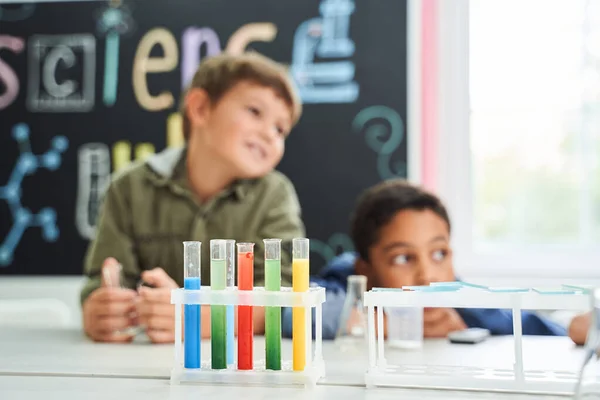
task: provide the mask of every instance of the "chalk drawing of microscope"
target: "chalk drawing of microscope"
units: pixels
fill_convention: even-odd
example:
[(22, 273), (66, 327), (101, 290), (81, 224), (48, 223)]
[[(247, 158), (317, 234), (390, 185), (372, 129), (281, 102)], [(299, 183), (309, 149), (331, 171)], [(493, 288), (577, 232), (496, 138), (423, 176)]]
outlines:
[(314, 62), (315, 54), (321, 58), (338, 58), (349, 57), (354, 54), (355, 46), (349, 36), (350, 16), (355, 9), (354, 0), (323, 0), (319, 7), (322, 17), (313, 18), (302, 23), (295, 32), (292, 59), (290, 69), (304, 103), (349, 103), (357, 100), (359, 93), (359, 85), (354, 81), (355, 67), (353, 61), (330, 61)]

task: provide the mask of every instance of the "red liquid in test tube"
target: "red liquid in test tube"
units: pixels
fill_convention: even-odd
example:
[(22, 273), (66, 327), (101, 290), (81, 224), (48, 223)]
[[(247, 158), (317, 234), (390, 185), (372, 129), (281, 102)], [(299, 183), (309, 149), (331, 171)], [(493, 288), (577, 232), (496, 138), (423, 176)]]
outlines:
[[(253, 307), (239, 305), (238, 310), (238, 369), (243, 370), (253, 370)], [(254, 243), (238, 243), (238, 290), (249, 291), (253, 291), (254, 267), (254, 255), (253, 251)]]

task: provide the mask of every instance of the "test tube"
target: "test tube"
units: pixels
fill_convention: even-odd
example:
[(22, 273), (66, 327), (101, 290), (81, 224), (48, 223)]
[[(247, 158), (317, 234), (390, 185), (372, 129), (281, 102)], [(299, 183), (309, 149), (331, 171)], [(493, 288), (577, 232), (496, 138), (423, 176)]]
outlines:
[[(253, 306), (238, 306), (238, 369), (243, 370), (253, 370)], [(237, 243), (238, 255), (238, 289), (245, 291), (253, 291), (254, 269), (254, 243)]]
[[(234, 314), (234, 305), (226, 305), (226, 347), (227, 365), (234, 365), (234, 359), (235, 345), (234, 336), (235, 321)], [(227, 269), (226, 284), (228, 288), (233, 288), (235, 285), (235, 260), (236, 256), (235, 247), (235, 240), (226, 240), (226, 255)]]
[[(309, 290), (309, 239), (305, 238), (295, 238), (293, 241), (292, 258), (293, 256), (292, 267), (292, 287), (294, 292), (304, 292)], [(294, 307), (292, 311), (292, 317), (293, 325), (292, 334), (293, 356), (293, 370), (298, 371), (304, 371), (306, 364), (306, 342), (307, 338), (306, 311), (305, 307)]]
[[(227, 369), (226, 356), (226, 305), (211, 305), (211, 356), (212, 361), (211, 365), (212, 369)], [(226, 286), (227, 267), (226, 266), (226, 240), (210, 240), (211, 270), (211, 290), (225, 290)]]
[[(124, 288), (122, 280), (124, 280), (122, 264), (112, 257), (110, 257), (104, 260), (101, 271), (102, 277), (102, 286), (114, 288)], [(131, 336), (135, 336), (145, 331), (146, 327), (142, 325), (138, 325), (136, 326), (132, 326), (122, 329), (116, 329), (113, 333), (117, 335)], [(132, 313), (125, 314), (131, 318)]]
[[(272, 307), (265, 307), (265, 336), (266, 358), (266, 369), (275, 370), (281, 370), (281, 307), (270, 306)], [(265, 253), (265, 290), (270, 291), (280, 291), (281, 287), (281, 239), (264, 239)]]
[[(185, 368), (200, 368), (201, 355), (200, 344), (200, 332), (201, 320), (200, 305), (184, 305), (184, 364)], [(199, 290), (201, 286), (201, 242), (197, 241), (184, 241), (184, 290)]]

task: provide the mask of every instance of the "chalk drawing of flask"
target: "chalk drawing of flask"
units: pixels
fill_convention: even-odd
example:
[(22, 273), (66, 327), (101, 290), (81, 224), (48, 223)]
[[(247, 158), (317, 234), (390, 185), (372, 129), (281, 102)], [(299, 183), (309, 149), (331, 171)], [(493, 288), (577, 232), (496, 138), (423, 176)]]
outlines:
[(108, 148), (105, 144), (99, 143), (90, 143), (84, 145), (79, 149), (78, 160), (79, 167), (78, 176), (78, 190), (76, 208), (76, 226), (81, 236), (90, 240), (94, 238), (96, 229), (96, 221), (104, 193), (110, 181), (110, 153)]

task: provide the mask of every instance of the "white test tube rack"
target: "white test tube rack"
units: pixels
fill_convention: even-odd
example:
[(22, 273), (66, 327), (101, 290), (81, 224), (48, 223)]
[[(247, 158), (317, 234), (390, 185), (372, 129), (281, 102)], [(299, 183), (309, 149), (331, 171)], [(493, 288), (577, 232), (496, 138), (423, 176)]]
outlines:
[[(523, 369), (521, 310), (584, 310), (590, 307), (589, 294), (584, 290), (568, 294), (543, 294), (532, 289), (525, 291), (496, 291), (475, 285), (462, 287), (455, 291), (409, 291), (395, 290), (369, 291), (365, 293), (365, 305), (368, 309), (368, 344), (369, 362), (364, 381), (369, 389), (376, 386), (433, 389), (528, 393), (564, 395), (574, 395), (579, 372), (543, 370), (528, 371)], [(513, 369), (501, 369), (461, 366), (425, 365), (391, 365), (386, 361), (384, 347), (384, 328), (383, 313), (378, 311), (375, 317), (375, 307), (381, 310), (385, 307), (420, 307), (487, 308), (512, 309), (514, 340), (514, 360)], [(377, 334), (375, 328), (377, 322)]]
[[(199, 290), (173, 289), (171, 296), (171, 304), (175, 304), (175, 343), (174, 350), (175, 356), (174, 365), (171, 372), (171, 384), (177, 384), (187, 382), (215, 384), (220, 383), (224, 384), (281, 386), (294, 385), (309, 387), (315, 386), (319, 379), (325, 376), (325, 366), (322, 354), (322, 305), (325, 301), (325, 289), (320, 287), (312, 287), (306, 292), (294, 292), (288, 287), (282, 287), (280, 291), (267, 291), (262, 287), (256, 287), (251, 291), (237, 290), (237, 287), (230, 287), (224, 290), (211, 290), (209, 286), (204, 286)], [(237, 363), (225, 369), (215, 370), (210, 368), (210, 360), (202, 361), (201, 368), (195, 369), (184, 368), (183, 363), (184, 350), (182, 338), (183, 318), (183, 305), (242, 305), (258, 307), (302, 307), (306, 309), (306, 365), (304, 371), (293, 371), (292, 366), (292, 360), (282, 359), (281, 370), (267, 370), (265, 366), (264, 353), (260, 359), (254, 350), (253, 370), (237, 370)], [(312, 354), (312, 308), (315, 308), (315, 348)]]

